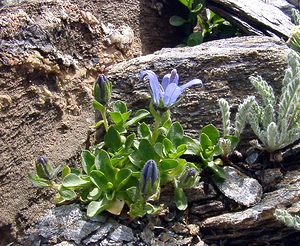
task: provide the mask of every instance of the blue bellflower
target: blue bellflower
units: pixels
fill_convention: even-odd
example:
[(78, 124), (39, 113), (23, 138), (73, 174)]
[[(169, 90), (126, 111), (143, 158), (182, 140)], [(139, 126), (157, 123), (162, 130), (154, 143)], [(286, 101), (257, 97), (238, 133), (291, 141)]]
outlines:
[(161, 84), (159, 83), (157, 75), (153, 71), (149, 70), (142, 71), (140, 75), (141, 79), (150, 81), (150, 85), (152, 97), (155, 105), (160, 106), (162, 101), (163, 107), (170, 107), (176, 103), (178, 99), (185, 89), (190, 87), (194, 85), (204, 85), (200, 79), (194, 79), (185, 84), (180, 86), (178, 85), (179, 81), (179, 76), (176, 70), (177, 69), (173, 69), (170, 74), (166, 74), (163, 78)]

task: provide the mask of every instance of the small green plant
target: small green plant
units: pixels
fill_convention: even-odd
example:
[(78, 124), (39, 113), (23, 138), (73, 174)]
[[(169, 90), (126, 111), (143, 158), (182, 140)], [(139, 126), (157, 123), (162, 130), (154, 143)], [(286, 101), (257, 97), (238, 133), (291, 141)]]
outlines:
[(294, 22), (296, 26), (292, 29), (292, 31), (291, 35), (288, 40), (287, 43), (290, 47), (291, 48), (297, 52), (300, 52), (300, 15), (298, 10), (294, 9), (292, 9), (293, 22)]
[(255, 146), (260, 149), (264, 149), (271, 152), (281, 149), (291, 144), (300, 138), (300, 114), (299, 110), (300, 94), (300, 57), (296, 52), (291, 51), (288, 56), (288, 69), (286, 70), (282, 85), (281, 95), (277, 103), (272, 87), (260, 77), (249, 77), (252, 84), (258, 91), (262, 98), (262, 103), (258, 103), (255, 99), (250, 108), (247, 120), (254, 132), (261, 142), (263, 144), (259, 144), (256, 140)]
[[(79, 201), (87, 205), (87, 215), (92, 217), (104, 211), (119, 215), (126, 206), (131, 217), (136, 217), (158, 212), (161, 208), (157, 204), (160, 194), (161, 186), (168, 185), (174, 185), (174, 200), (178, 209), (183, 210), (187, 208), (187, 199), (183, 190), (189, 188), (197, 184), (200, 178), (201, 167), (182, 158), (184, 154), (190, 152), (189, 147), (192, 139), (185, 134), (180, 122), (172, 122), (170, 115), (170, 109), (176, 105), (185, 89), (194, 85), (202, 85), (201, 80), (195, 79), (183, 85), (179, 85), (179, 77), (176, 70), (164, 76), (161, 85), (158, 81), (156, 74), (149, 70), (141, 72), (141, 80), (149, 80), (152, 98), (149, 108), (150, 112), (144, 109), (140, 109), (133, 113), (123, 101), (116, 101), (110, 108), (110, 97), (113, 85), (102, 74), (94, 85), (94, 97), (93, 106), (100, 114), (101, 118), (93, 127), (97, 129), (104, 126), (105, 133), (99, 143), (82, 152), (81, 159), (82, 169), (72, 168), (66, 165), (54, 170), (45, 157), (39, 157), (36, 162), (36, 172), (30, 173), (29, 177), (35, 186), (52, 188), (58, 191), (55, 197), (56, 204), (72, 201)], [(154, 124), (148, 124), (142, 121), (152, 113)], [(136, 125), (136, 131), (132, 130)]]
[(230, 105), (226, 100), (222, 98), (218, 101), (221, 112), (222, 118), (223, 132), (223, 136), (219, 140), (219, 145), (222, 151), (222, 157), (226, 160), (229, 154), (233, 152), (237, 146), (239, 142), (240, 136), (245, 126), (249, 109), (254, 101), (254, 97), (247, 97), (243, 102), (243, 103), (238, 106), (238, 110), (235, 116), (235, 120), (233, 125), (230, 118)]
[(278, 220), (284, 223), (286, 226), (295, 228), (296, 230), (300, 230), (300, 217), (298, 215), (294, 215), (294, 216), (290, 214), (285, 210), (281, 209), (276, 209), (274, 213), (274, 215), (276, 218)]
[(200, 44), (204, 41), (210, 39), (218, 33), (221, 38), (227, 38), (225, 37), (235, 36), (237, 30), (227, 21), (219, 16), (209, 9), (204, 7), (205, 1), (201, 0), (180, 0), (178, 1), (187, 8), (189, 13), (186, 19), (180, 16), (175, 15), (170, 18), (169, 23), (173, 26), (178, 27), (182, 27), (185, 33), (186, 37), (183, 42), (184, 44), (180, 46), (188, 45), (189, 46), (194, 46)]

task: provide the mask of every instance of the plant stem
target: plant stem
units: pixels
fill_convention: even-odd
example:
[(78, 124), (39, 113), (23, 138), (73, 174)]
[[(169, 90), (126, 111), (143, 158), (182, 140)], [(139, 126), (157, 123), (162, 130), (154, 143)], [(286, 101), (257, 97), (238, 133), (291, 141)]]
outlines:
[(158, 132), (160, 125), (160, 117), (155, 117), (155, 123), (153, 133), (151, 139), (151, 144), (154, 145), (157, 139), (158, 135), (159, 132)]
[(105, 129), (106, 133), (108, 130), (108, 126), (109, 128), (106, 114), (106, 108), (105, 106), (103, 111), (101, 111), (101, 115), (103, 120), (103, 122)]

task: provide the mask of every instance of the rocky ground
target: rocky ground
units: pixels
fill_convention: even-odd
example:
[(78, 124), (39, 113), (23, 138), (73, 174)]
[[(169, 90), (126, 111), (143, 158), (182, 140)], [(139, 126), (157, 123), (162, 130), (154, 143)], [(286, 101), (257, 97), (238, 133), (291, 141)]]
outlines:
[(78, 166), (80, 153), (88, 144), (89, 127), (94, 121), (94, 113), (91, 106), (92, 94), (92, 85), (99, 73), (107, 73), (114, 85), (113, 99), (123, 98), (133, 108), (147, 105), (149, 98), (145, 84), (139, 83), (138, 74), (141, 69), (152, 69), (161, 76), (176, 67), (183, 82), (193, 77), (202, 79), (205, 85), (203, 90), (191, 89), (174, 113), (175, 118), (180, 119), (190, 134), (196, 134), (200, 127), (210, 122), (220, 125), (220, 115), (216, 101), (218, 97), (225, 97), (236, 106), (244, 96), (253, 92), (248, 79), (249, 75), (260, 74), (278, 90), (286, 64), (287, 46), (279, 38), (287, 35), (273, 30), (277, 38), (263, 37), (242, 37), (217, 41), (190, 48), (166, 49), (152, 53), (164, 47), (173, 47), (182, 39), (168, 23), (173, 5), (168, 1), (145, 0), (111, 1), (104, 0), (88, 1), (25, 1), (18, 5), (0, 7), (0, 195), (0, 245), (16, 242), (27, 245), (30, 240), (63, 245), (79, 244), (122, 245), (166, 244), (175, 245), (218, 243), (237, 245), (253, 243), (252, 245), (291, 245), (299, 239), (299, 232), (286, 228), (271, 216), (275, 207), (288, 208), (290, 212), (299, 213), (299, 152), (287, 152), (286, 159), (293, 168), (278, 166), (266, 169), (261, 176), (254, 174), (262, 168), (246, 174), (252, 178), (257, 179), (263, 190), (258, 203), (242, 204), (228, 199), (210, 182), (202, 182), (196, 190), (191, 191), (189, 212), (181, 214), (172, 207), (158, 218), (151, 217), (131, 222), (126, 216), (120, 218), (100, 216), (97, 221), (87, 221), (83, 207), (76, 205), (53, 208), (51, 192), (34, 188), (27, 178), (28, 171), (32, 170), (35, 157), (41, 154), (46, 155), (56, 165), (64, 163)]

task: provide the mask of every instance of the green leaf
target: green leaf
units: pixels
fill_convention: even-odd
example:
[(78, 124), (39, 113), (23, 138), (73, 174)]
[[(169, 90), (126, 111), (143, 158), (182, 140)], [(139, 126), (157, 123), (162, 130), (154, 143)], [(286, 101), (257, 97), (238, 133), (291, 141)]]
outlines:
[(160, 211), (162, 209), (158, 206), (155, 206), (147, 202), (146, 202), (145, 206), (145, 210), (147, 214), (154, 214)]
[(134, 218), (137, 217), (141, 217), (145, 215), (146, 213), (145, 208), (144, 210), (145, 204), (145, 203), (139, 200), (137, 200), (137, 201), (131, 204), (130, 205), (130, 211), (127, 213), (131, 216), (130, 217)]
[(136, 136), (135, 133), (130, 134), (126, 139), (125, 144), (125, 149), (128, 150), (131, 148), (134, 142)]
[(61, 179), (64, 179), (64, 177), (71, 173), (71, 170), (69, 166), (68, 165), (64, 165), (62, 169), (61, 175)]
[(81, 160), (83, 169), (85, 173), (89, 175), (90, 173), (93, 169), (93, 168), (95, 161), (95, 157), (90, 151), (86, 150), (84, 150), (81, 155)]
[(165, 159), (163, 160), (162, 160), (159, 166), (161, 171), (164, 172), (168, 172), (173, 169), (177, 168), (178, 164), (178, 161), (173, 159)]
[(190, 3), (190, 0), (179, 0), (181, 3), (187, 7), (189, 7)]
[(216, 164), (214, 161), (210, 161), (207, 166), (209, 167), (207, 168), (210, 168), (216, 176), (218, 178), (224, 180), (226, 179), (226, 176), (224, 171), (223, 168), (217, 165)]
[(131, 162), (132, 163), (139, 168), (142, 168), (144, 164), (142, 160), (140, 159), (142, 158), (138, 150), (136, 150), (129, 155), (129, 159)]
[(99, 189), (103, 191), (108, 191), (106, 190), (110, 187), (108, 187), (108, 180), (104, 174), (104, 173), (98, 170), (95, 170), (90, 173), (90, 178), (91, 180)]
[(93, 188), (89, 193), (87, 196), (88, 199), (91, 200), (95, 201), (99, 199), (102, 193), (101, 189), (97, 188)]
[(121, 138), (119, 132), (113, 127), (115, 126), (110, 126), (105, 136), (104, 137), (104, 142), (106, 147), (113, 150), (113, 151), (117, 152), (118, 150), (122, 145)]
[(239, 137), (234, 136), (230, 135), (229, 136), (225, 136), (225, 139), (229, 139), (231, 143), (231, 150), (234, 150), (238, 144), (239, 142)]
[(149, 141), (150, 140), (144, 139), (142, 139), (140, 143), (138, 148), (140, 159), (146, 161), (153, 159), (153, 160), (158, 161), (160, 158), (158, 154), (156, 152), (154, 148)]
[(127, 189), (126, 188), (126, 192), (128, 196), (131, 200), (133, 202), (135, 202), (137, 195), (137, 187), (133, 186), (131, 187)]
[(120, 100), (116, 101), (113, 105), (113, 108), (114, 112), (118, 112), (122, 114), (127, 112), (127, 108), (126, 104), (122, 101), (118, 101)]
[(122, 113), (122, 116), (121, 114), (124, 123), (127, 121), (131, 114), (131, 110), (129, 111), (128, 111), (124, 113)]
[(77, 175), (78, 177), (81, 173), (80, 170), (79, 170), (76, 168), (70, 168), (71, 172), (72, 173)]
[(111, 162), (110, 158), (107, 152), (103, 150), (100, 150), (100, 151), (96, 157), (95, 161), (95, 165), (98, 171), (99, 170), (100, 170), (110, 182), (114, 183), (115, 177), (115, 170), (112, 165)]
[(187, 149), (185, 153), (186, 154), (195, 155), (199, 155), (200, 150), (201, 152), (201, 147), (199, 141), (188, 136), (184, 136), (183, 142), (187, 145)]
[(93, 103), (92, 104), (95, 109), (103, 113), (104, 111), (105, 113), (105, 106), (98, 102), (99, 101), (93, 100)]
[(195, 32), (193, 33), (188, 36), (187, 45), (190, 46), (195, 46), (201, 44), (203, 41), (203, 37), (201, 33), (199, 32)]
[(149, 127), (146, 123), (144, 123), (144, 122), (140, 124), (138, 128), (138, 134), (143, 138), (151, 138), (152, 134), (152, 133)]
[(187, 199), (185, 194), (182, 188), (180, 188), (176, 187), (174, 192), (175, 198), (174, 196), (175, 200), (175, 203), (178, 209), (180, 210), (184, 210), (186, 209), (188, 205), (187, 203)]
[(163, 157), (164, 156), (163, 149), (164, 148), (162, 143), (158, 142), (156, 144), (155, 142), (154, 148), (156, 153), (161, 157)]
[(183, 143), (183, 133), (184, 135), (183, 129), (180, 123), (178, 122), (174, 122), (171, 126), (169, 130), (168, 137), (168, 139), (172, 142), (175, 147), (176, 148)]
[(91, 201), (88, 206), (87, 209), (87, 214), (89, 217), (93, 217), (99, 214), (105, 210), (109, 207), (109, 203), (104, 197), (102, 200), (98, 201)]
[(187, 20), (179, 16), (173, 15), (175, 16), (171, 16), (171, 18), (169, 20), (170, 25), (178, 27), (183, 25), (183, 24), (187, 23)]
[(122, 125), (124, 121), (123, 120), (122, 114), (119, 112), (109, 112), (109, 114), (111, 117), (113, 122), (118, 125), (119, 124), (121, 124)]
[[(105, 196), (108, 201), (112, 201), (115, 197), (115, 190), (111, 189), (109, 190), (105, 193)], [(112, 186), (112, 185), (109, 181), (108, 186)]]
[(124, 168), (120, 170), (116, 175), (116, 183), (117, 185), (118, 183), (117, 190), (120, 190), (127, 182), (129, 180), (132, 173), (132, 171), (130, 169)]
[(81, 179), (80, 177), (73, 173), (71, 173), (66, 176), (65, 177), (62, 182), (62, 185), (67, 188), (80, 188), (88, 185), (91, 182)]
[(200, 138), (200, 143), (203, 150), (210, 149), (213, 147), (212, 141), (210, 139), (207, 134), (203, 133), (201, 133)]
[(193, 13), (197, 13), (196, 14), (201, 11), (202, 7), (203, 9), (203, 4), (199, 3), (199, 5), (198, 3), (194, 9), (189, 12)]
[(168, 138), (164, 138), (163, 140), (163, 144), (165, 152), (166, 155), (171, 152), (171, 154), (174, 150), (174, 147), (172, 143)]
[(182, 144), (178, 146), (175, 152), (176, 153), (172, 153), (168, 156), (171, 158), (178, 158), (186, 152), (187, 148), (186, 144)]
[(218, 130), (214, 125), (210, 124), (208, 125), (203, 127), (201, 131), (201, 133), (205, 133), (209, 138), (210, 139), (212, 144), (214, 145), (218, 144), (219, 138), (220, 138), (220, 134)]
[(148, 111), (144, 109), (141, 109), (137, 110), (133, 117), (124, 125), (127, 127), (137, 123), (138, 122), (146, 117), (150, 114), (149, 111)]
[(76, 193), (72, 190), (68, 189), (62, 185), (60, 185), (58, 191), (60, 195), (63, 199), (67, 201), (72, 200), (73, 200), (77, 197)]
[(58, 193), (56, 193), (54, 197), (54, 203), (57, 204), (61, 204), (65, 202), (65, 199)]
[(30, 180), (33, 184), (34, 186), (43, 188), (50, 187), (52, 186), (51, 181), (44, 179), (41, 178), (34, 173), (28, 173), (28, 176)]

